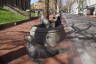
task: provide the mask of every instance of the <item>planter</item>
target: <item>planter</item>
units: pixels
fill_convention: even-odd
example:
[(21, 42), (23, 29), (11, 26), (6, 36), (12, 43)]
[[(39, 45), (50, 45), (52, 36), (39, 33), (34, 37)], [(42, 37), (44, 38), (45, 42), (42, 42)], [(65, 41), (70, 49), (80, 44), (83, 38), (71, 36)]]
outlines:
[(51, 48), (55, 46), (59, 43), (59, 42), (63, 40), (65, 36), (64, 34), (65, 34), (63, 25), (57, 26), (59, 27), (49, 28), (44, 28), (39, 25), (35, 25), (34, 27), (33, 25), (30, 31), (30, 35), (26, 37), (26, 39), (28, 42), (26, 46), (28, 53), (28, 54), (31, 60), (32, 58), (33, 61), (39, 58), (46, 58), (51, 57), (58, 54), (59, 52), (59, 50), (54, 48)]
[(36, 43), (38, 43), (46, 45), (46, 43), (50, 46), (56, 46), (54, 45), (58, 44), (58, 42), (62, 41), (64, 39), (65, 35), (64, 36), (65, 33), (63, 25), (57, 26), (59, 27), (49, 28), (45, 28), (38, 26), (37, 27), (36, 25), (32, 27), (30, 31), (30, 35), (32, 36)]

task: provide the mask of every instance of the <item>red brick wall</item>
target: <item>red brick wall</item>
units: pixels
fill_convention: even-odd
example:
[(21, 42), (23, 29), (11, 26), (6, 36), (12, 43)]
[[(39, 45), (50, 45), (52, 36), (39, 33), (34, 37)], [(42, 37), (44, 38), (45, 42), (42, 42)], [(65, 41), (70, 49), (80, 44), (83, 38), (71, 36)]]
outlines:
[[(0, 0), (0, 7), (1, 7), (7, 3), (7, 2), (11, 5), (20, 9), (25, 10), (30, 8), (30, 0)], [(3, 4), (3, 2), (4, 2), (4, 3)]]
[(3, 7), (3, 0), (0, 0), (0, 7)]

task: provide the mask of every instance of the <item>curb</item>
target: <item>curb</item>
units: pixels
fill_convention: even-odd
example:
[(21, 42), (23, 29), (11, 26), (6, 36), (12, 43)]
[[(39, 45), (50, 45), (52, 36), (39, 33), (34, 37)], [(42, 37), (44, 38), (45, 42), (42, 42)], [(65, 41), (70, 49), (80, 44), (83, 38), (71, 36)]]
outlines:
[(33, 17), (30, 19), (24, 20), (15, 22), (5, 23), (4, 24), (0, 24), (0, 30), (2, 30), (15, 26), (23, 23), (28, 21), (38, 19), (38, 17)]

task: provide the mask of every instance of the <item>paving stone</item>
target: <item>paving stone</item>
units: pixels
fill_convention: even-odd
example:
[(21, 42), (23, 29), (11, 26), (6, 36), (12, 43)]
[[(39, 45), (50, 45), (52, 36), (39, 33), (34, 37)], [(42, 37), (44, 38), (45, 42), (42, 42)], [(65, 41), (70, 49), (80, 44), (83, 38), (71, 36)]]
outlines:
[[(92, 23), (93, 25), (88, 29), (84, 31), (86, 32), (83, 32), (79, 33), (81, 32), (74, 33), (74, 32), (70, 35), (75, 36), (76, 35), (80, 37), (81, 37), (82, 39), (81, 39), (77, 38), (79, 37), (71, 39), (72, 40), (74, 41), (72, 43), (76, 46), (78, 51), (80, 55), (81, 60), (83, 64), (96, 64), (96, 51), (95, 53), (96, 49), (95, 47), (96, 41), (94, 39), (96, 38), (92, 39), (89, 39), (87, 38), (85, 37), (88, 36), (86, 37), (92, 37), (91, 33), (92, 35), (93, 33), (95, 37), (96, 29), (96, 25), (95, 27), (96, 23), (96, 18), (93, 18), (85, 16), (80, 16), (78, 15), (66, 14), (67, 13), (63, 14), (67, 23), (67, 24), (70, 28), (72, 24), (77, 24), (79, 29), (83, 29), (87, 27), (88, 27), (88, 23)], [(85, 40), (82, 38), (86, 38)], [(83, 25), (84, 24), (86, 25)]]

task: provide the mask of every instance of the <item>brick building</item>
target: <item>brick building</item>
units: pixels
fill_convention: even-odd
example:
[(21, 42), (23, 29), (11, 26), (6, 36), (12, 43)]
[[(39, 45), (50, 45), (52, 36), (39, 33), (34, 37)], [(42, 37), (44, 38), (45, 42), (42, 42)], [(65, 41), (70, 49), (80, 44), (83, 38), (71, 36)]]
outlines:
[(45, 8), (45, 2), (43, 1), (38, 1), (34, 3), (32, 3), (32, 7), (35, 9), (40, 9), (44, 10)]
[(30, 0), (0, 0), (0, 7), (2, 7), (6, 5), (10, 5), (11, 6), (16, 7), (22, 10), (25, 10), (30, 8)]

